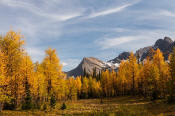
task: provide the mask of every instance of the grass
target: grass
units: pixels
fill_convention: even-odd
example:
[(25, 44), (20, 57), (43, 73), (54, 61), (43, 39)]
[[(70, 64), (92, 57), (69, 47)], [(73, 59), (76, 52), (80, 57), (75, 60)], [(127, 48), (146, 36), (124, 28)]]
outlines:
[(67, 108), (65, 110), (61, 110), (60, 107), (62, 106), (62, 102), (56, 104), (55, 109), (48, 109), (44, 111), (37, 110), (23, 111), (2, 111), (0, 114), (0, 116), (52, 116), (63, 115), (67, 116), (72, 115), (79, 115), (90, 116), (88, 115), (95, 116), (171, 116), (175, 115), (175, 105), (173, 104), (167, 104), (160, 100), (158, 100), (154, 102), (152, 102), (147, 99), (136, 97), (131, 97), (127, 96), (129, 97), (119, 97), (107, 99), (103, 99), (103, 103), (101, 105), (100, 99), (92, 99), (78, 100), (73, 102), (71, 101), (67, 101), (66, 104)]

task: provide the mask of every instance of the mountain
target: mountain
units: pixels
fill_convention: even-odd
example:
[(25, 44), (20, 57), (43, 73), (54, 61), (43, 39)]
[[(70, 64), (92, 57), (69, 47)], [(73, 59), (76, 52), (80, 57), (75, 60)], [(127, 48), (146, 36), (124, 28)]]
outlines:
[(104, 62), (93, 57), (87, 57), (83, 58), (83, 59), (79, 65), (74, 69), (68, 72), (67, 73), (68, 76), (74, 76), (74, 77), (78, 76), (83, 75), (84, 69), (87, 71), (85, 72), (90, 74), (94, 72), (93, 71), (96, 67), (96, 72), (98, 73), (100, 71), (105, 67), (105, 63)]
[[(74, 76), (74, 77), (78, 76), (83, 75), (84, 69), (86, 70), (86, 73), (92, 74), (95, 68), (96, 70), (97, 75), (100, 71), (108, 69), (109, 70), (117, 70), (121, 61), (123, 60), (127, 60), (129, 58), (130, 54), (130, 52), (123, 52), (120, 54), (115, 58), (106, 62), (104, 62), (96, 58), (92, 57), (87, 57), (83, 58), (83, 59), (79, 65), (74, 69), (68, 72), (67, 73), (68, 76)], [(147, 56), (152, 57), (153, 55), (153, 50), (155, 50), (159, 48), (162, 52), (164, 56), (165, 60), (167, 60), (169, 55), (172, 51), (173, 47), (175, 46), (175, 42), (170, 38), (168, 37), (164, 37), (164, 39), (158, 39), (155, 43), (154, 45), (145, 47), (143, 48), (138, 49), (135, 53), (135, 56), (141, 61), (143, 61)]]
[(164, 39), (158, 39), (153, 46), (150, 46), (142, 48), (136, 51), (135, 55), (138, 56), (139, 56), (141, 62), (142, 61), (146, 58), (146, 57), (151, 55), (151, 51), (152, 49), (155, 50), (159, 48), (163, 54), (166, 61), (167, 59), (168, 61), (168, 57), (171, 52), (172, 52), (173, 46), (175, 46), (175, 41), (174, 43), (172, 39), (168, 37), (164, 37)]
[(97, 74), (101, 71), (107, 69), (116, 69), (117, 66), (118, 68), (118, 64), (114, 64), (109, 62), (104, 62), (96, 58), (92, 57), (85, 57), (81, 62), (76, 68), (72, 70), (67, 72), (67, 76), (70, 77), (70, 76), (74, 76), (74, 77), (83, 75), (85, 69), (86, 71), (86, 73), (90, 74), (94, 74), (93, 73), (95, 69)]

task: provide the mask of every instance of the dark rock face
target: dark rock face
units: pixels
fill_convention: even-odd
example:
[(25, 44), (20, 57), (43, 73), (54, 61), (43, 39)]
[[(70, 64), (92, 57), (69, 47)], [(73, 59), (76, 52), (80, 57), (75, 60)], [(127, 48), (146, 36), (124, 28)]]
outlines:
[(119, 56), (113, 59), (108, 61), (109, 62), (116, 63), (120, 63), (122, 61), (120, 60), (125, 60), (129, 58), (130, 54), (130, 52), (121, 52), (123, 53), (119, 54)]
[(173, 43), (172, 39), (168, 37), (163, 38), (165, 39), (161, 39), (157, 40), (153, 48), (156, 50), (158, 48), (162, 51), (165, 58), (165, 60), (167, 60), (169, 55), (172, 50), (173, 46), (174, 46)]
[(173, 40), (169, 37), (164, 37), (164, 41), (167, 41), (169, 43), (173, 43)]
[(148, 57), (152, 59), (154, 55), (154, 49), (152, 47), (148, 47), (150, 48), (146, 50), (147, 51), (143, 53), (140, 59), (140, 61), (142, 61)]
[(129, 58), (130, 54), (130, 52), (124, 52), (120, 54), (119, 54), (118, 58), (121, 60), (125, 60)]
[(172, 51), (173, 46), (175, 46), (175, 44), (171, 38), (167, 37), (163, 38), (165, 39), (158, 39), (153, 46), (150, 46), (142, 48), (138, 50), (137, 50), (135, 55), (138, 56), (139, 56), (140, 60), (141, 61), (142, 61), (147, 57), (149, 56), (151, 58), (153, 54), (153, 50), (160, 49), (164, 56), (165, 60), (167, 60), (169, 55)]
[(170, 38), (166, 37), (163, 39), (161, 39), (157, 40), (154, 46), (154, 48), (159, 48), (162, 52), (171, 51), (171, 46), (173, 42)]
[(148, 51), (153, 47), (151, 46), (147, 46), (149, 47), (140, 48), (140, 49), (136, 51), (135, 56), (137, 56), (137, 59), (138, 57), (140, 61), (143, 61), (148, 55)]
[(68, 72), (67, 71), (67, 76), (73, 76), (75, 77), (83, 75), (84, 71), (85, 68), (86, 72), (86, 73), (91, 74), (93, 73), (94, 69), (96, 69), (96, 73), (97, 73), (102, 70), (105, 66), (105, 63), (104, 62), (97, 59), (93, 57), (85, 57), (87, 58), (83, 58), (83, 59), (79, 65), (74, 69)]

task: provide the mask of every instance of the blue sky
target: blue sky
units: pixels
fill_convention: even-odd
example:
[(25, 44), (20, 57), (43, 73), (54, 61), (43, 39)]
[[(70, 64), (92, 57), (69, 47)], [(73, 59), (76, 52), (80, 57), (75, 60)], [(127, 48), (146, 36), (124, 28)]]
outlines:
[(17, 31), (21, 31), (25, 38), (26, 42), (26, 49), (34, 61), (41, 61), (44, 57), (44, 50), (51, 47), (56, 49), (63, 65), (64, 65), (63, 70), (67, 71), (77, 66), (83, 57), (87, 57), (91, 56), (96, 57), (104, 61), (114, 58), (123, 51), (134, 51), (142, 47), (153, 44), (158, 39), (167, 36), (175, 39), (175, 0), (0, 0), (0, 30), (1, 34), (4, 34), (11, 28)]

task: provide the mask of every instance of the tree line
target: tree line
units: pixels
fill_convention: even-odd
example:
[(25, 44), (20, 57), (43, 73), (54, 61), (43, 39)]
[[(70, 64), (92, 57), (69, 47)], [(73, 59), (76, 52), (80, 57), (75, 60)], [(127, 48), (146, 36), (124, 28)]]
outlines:
[(150, 100), (163, 99), (168, 100), (166, 101), (171, 102), (175, 101), (175, 47), (172, 52), (169, 56), (169, 60), (165, 62), (163, 54), (159, 49), (153, 50), (155, 49), (151, 49), (150, 48), (148, 57), (143, 61), (141, 61), (131, 52), (130, 56), (129, 56), (128, 60), (123, 60), (120, 64), (117, 72), (113, 70), (114, 71), (105, 70), (94, 76), (95, 72), (91, 75), (87, 74), (83, 74), (85, 75), (77, 78), (81, 78), (82, 86), (81, 88), (82, 90), (80, 95), (79, 98), (90, 98), (97, 97), (101, 98), (105, 97), (126, 96), (130, 95), (135, 96), (139, 96), (147, 98), (150, 98)]
[(169, 57), (169, 61), (165, 61), (161, 51), (159, 49), (155, 50), (151, 50), (149, 57), (142, 62), (139, 62), (136, 57), (133, 53), (131, 53), (128, 60), (122, 61), (117, 72), (107, 70), (96, 73), (95, 69), (93, 74), (85, 74), (76, 78), (72, 77), (68, 78), (62, 70), (62, 66), (58, 57), (55, 49), (48, 48), (45, 52), (45, 56), (41, 63), (37, 62), (34, 64), (24, 48), (24, 43), (23, 38), (20, 33), (11, 30), (5, 34), (7, 35), (0, 36), (0, 110), (5, 109), (11, 110), (19, 108), (26, 110), (28, 109), (35, 108), (39, 109), (44, 108), (47, 106), (54, 108), (57, 102), (64, 102), (68, 100), (74, 100), (88, 98), (99, 98), (120, 96), (131, 95), (137, 95), (149, 98), (153, 100), (161, 98), (170, 101), (174, 101), (175, 85), (175, 48)]

